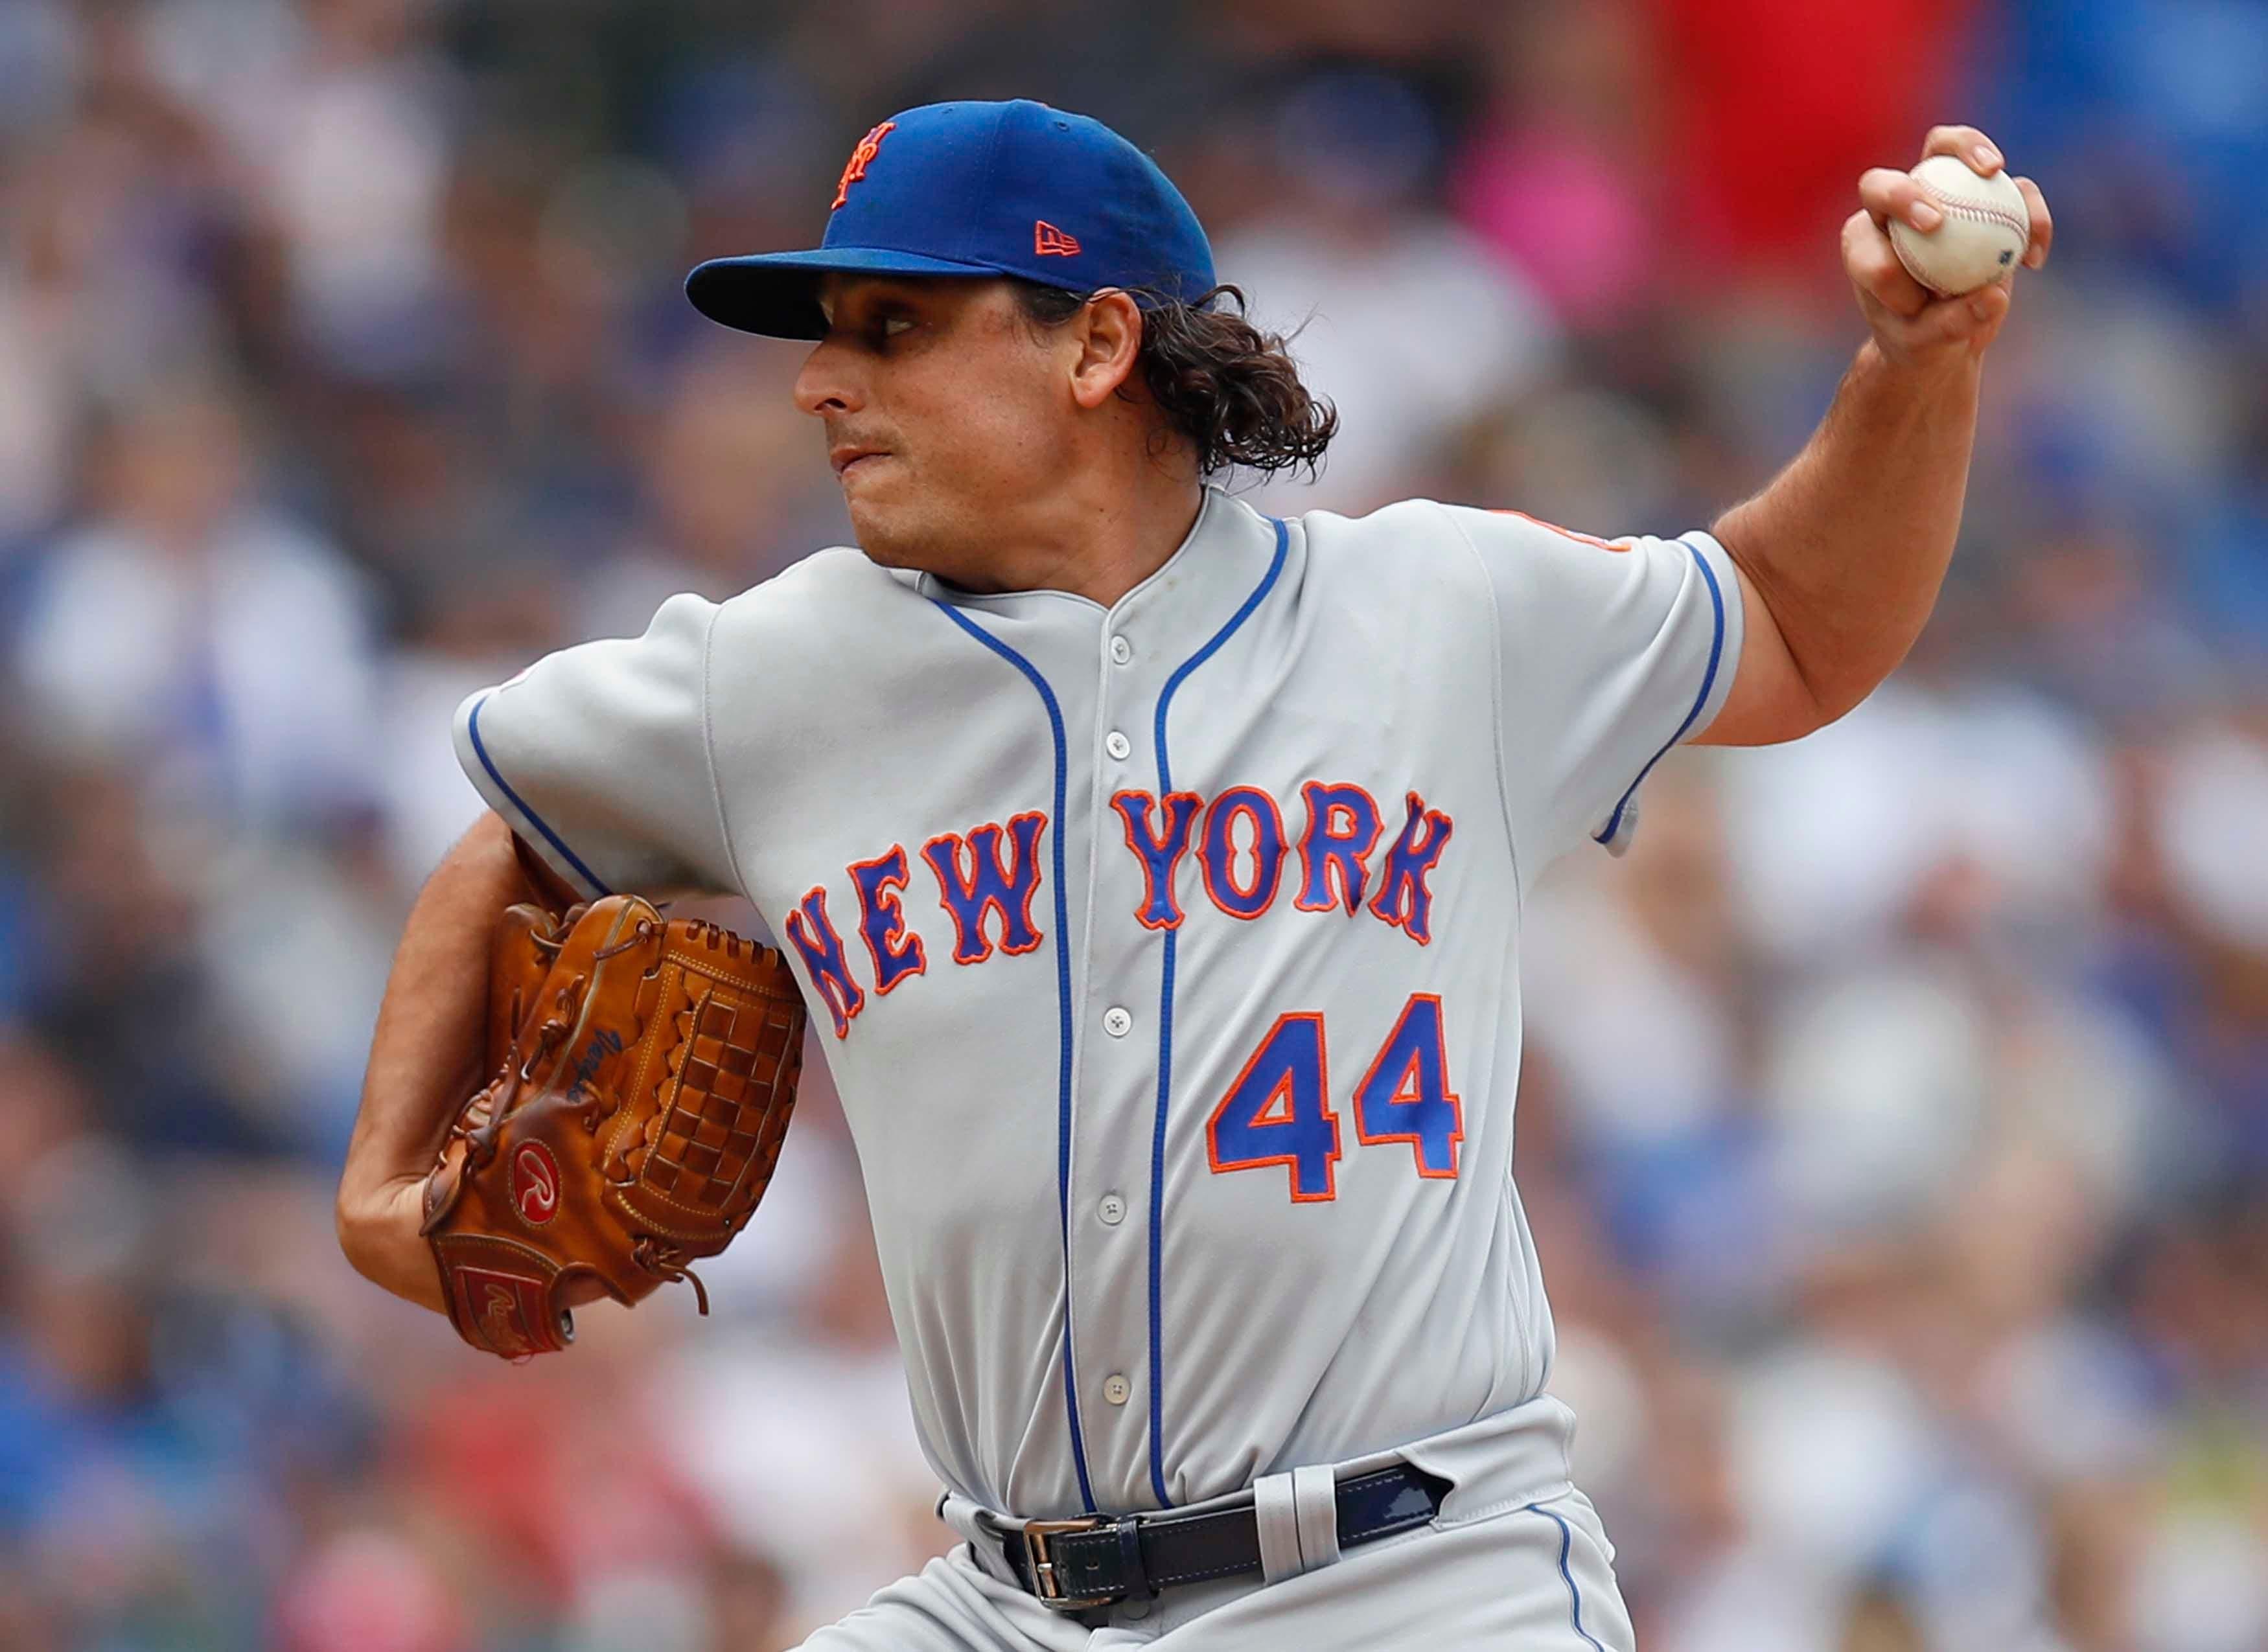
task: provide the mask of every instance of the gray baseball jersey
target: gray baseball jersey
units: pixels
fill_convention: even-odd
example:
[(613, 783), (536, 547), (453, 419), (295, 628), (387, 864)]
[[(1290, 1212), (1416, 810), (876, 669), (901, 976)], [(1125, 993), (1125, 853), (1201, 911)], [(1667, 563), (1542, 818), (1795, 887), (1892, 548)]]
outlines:
[(1638, 784), (1669, 746), (1705, 727), (1727, 696), (1742, 635), (1739, 586), (1723, 550), (1705, 534), (1602, 542), (1508, 514), (1412, 501), (1353, 520), (1322, 512), (1280, 522), (1210, 488), (1186, 544), (1109, 610), (1060, 591), (978, 597), (835, 547), (721, 605), (674, 597), (643, 635), (564, 650), (460, 710), (459, 753), (481, 792), (565, 878), (585, 891), (691, 889), (745, 893), (781, 939), (802, 980), (858, 1151), (919, 1433), (938, 1474), (962, 1499), (1026, 1519), (1185, 1504), (1297, 1465), (1339, 1463), (1503, 1413), (1539, 1394), (1552, 1356), (1551, 1319), (1512, 1174), (1521, 899), (1541, 868), (1579, 840), (1626, 841)]

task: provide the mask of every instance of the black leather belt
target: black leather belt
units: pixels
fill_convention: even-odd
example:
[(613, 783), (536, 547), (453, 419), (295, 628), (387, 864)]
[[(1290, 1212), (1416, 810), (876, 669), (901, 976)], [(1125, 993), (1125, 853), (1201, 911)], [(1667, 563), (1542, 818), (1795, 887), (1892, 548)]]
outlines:
[[(1255, 1507), (1247, 1504), (1201, 1514), (1146, 1514), (1029, 1523), (1020, 1530), (1002, 1530), (994, 1535), (1019, 1584), (1045, 1604), (1071, 1612), (1108, 1606), (1129, 1598), (1154, 1597), (1163, 1588), (1258, 1571), (1263, 1567)], [(1343, 1550), (1408, 1530), (1433, 1519), (1450, 1483), (1403, 1464), (1337, 1482), (1335, 1490), (1338, 1538)]]

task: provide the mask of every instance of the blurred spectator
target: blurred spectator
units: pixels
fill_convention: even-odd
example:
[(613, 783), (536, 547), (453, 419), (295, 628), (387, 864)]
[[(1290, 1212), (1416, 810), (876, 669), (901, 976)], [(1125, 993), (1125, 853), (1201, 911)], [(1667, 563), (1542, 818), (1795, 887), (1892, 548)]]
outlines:
[(1406, 81), (1373, 71), (1326, 73), (1298, 84), (1282, 99), (1269, 138), (1276, 195), (1270, 210), (1216, 246), (1216, 267), (1246, 292), (1253, 316), (1269, 328), (1295, 334), (1293, 351), (1310, 383), (1339, 407), (1342, 423), (1322, 479), (1312, 486), (1279, 482), (1255, 496), (1270, 509), (1366, 511), (1409, 490), (1412, 475), (1430, 476), (1453, 432), (1488, 404), (1519, 393), (1548, 369), (1557, 349), (1556, 328), (1539, 299), (1514, 271), (1492, 261), (1469, 234), (1443, 216), (1431, 193), (1444, 160), (1440, 120)]
[(1495, 104), (1476, 132), (1459, 166), (1454, 197), (1465, 223), (1513, 259), (1565, 324), (1588, 333), (1630, 321), (1650, 295), (1668, 248), (1663, 244), (1659, 69), (1654, 35), (1636, 0), (1615, 0), (1610, 4), (1557, 4), (1504, 10), (1496, 30)]
[(122, 766), (145, 769), (152, 794), (215, 818), (274, 825), (321, 820), (366, 799), (372, 635), (357, 577), (334, 549), (300, 526), (261, 509), (249, 496), (247, 436), (239, 407), (217, 383), (157, 385), (120, 408), (94, 443), (92, 519), (50, 547), (21, 623), (18, 667), (37, 722), (61, 750), (89, 752)]
[[(779, 1556), (790, 1568), (789, 1615), (807, 1631), (861, 1606), (873, 1591), (920, 1566), (954, 1540), (932, 1513), (937, 1494), (914, 1436), (887, 1301), (860, 1200), (837, 1178), (833, 1252), (805, 1272), (792, 1318), (686, 1346), (664, 1383), (674, 1399), (668, 1411), (669, 1438), (681, 1470), (698, 1484), (740, 1544)], [(751, 1391), (767, 1397), (761, 1406), (747, 1403)]]
[(777, 344), (756, 355), (746, 349), (693, 357), (681, 365), (641, 447), (644, 493), (650, 514), (587, 588), (575, 618), (577, 635), (636, 635), (670, 594), (691, 590), (718, 601), (770, 576), (822, 542), (847, 538), (837, 500), (814, 494), (823, 442), (815, 422), (796, 408), (791, 398), (794, 347)]

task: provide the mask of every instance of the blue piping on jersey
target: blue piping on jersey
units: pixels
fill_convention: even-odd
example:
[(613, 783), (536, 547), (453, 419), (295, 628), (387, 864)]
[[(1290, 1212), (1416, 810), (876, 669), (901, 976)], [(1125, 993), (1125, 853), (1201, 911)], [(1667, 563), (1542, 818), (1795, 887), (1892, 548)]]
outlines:
[(1669, 740), (1647, 762), (1616, 804), (1604, 827), (1594, 834), (1594, 841), (1603, 845), (1611, 841), (1623, 825), (1624, 815), (1639, 786), (1665, 754), (1683, 738), (1708, 701), (1719, 666), (1725, 631), (1724, 599), (1716, 576), (1705, 554), (1688, 540), (1680, 540), (1695, 560), (1707, 585), (1712, 606), (1714, 629), (1705, 672), (1693, 706)]
[(932, 598), (935, 606), (965, 632), (1020, 671), (1036, 690), (1047, 712), (1053, 743), (1054, 799), (1052, 841), (1055, 938), (1059, 1014), (1058, 1182), (1060, 1226), (1064, 1268), (1064, 1315), (1063, 1355), (1064, 1395), (1075, 1469), (1085, 1512), (1095, 1513), (1078, 1407), (1072, 1337), (1069, 1239), (1069, 1186), (1072, 1100), (1072, 1014), (1064, 842), (1066, 781), (1066, 749), (1064, 723), (1057, 700), (1043, 676), (1017, 651), (947, 603)]
[(490, 755), (479, 732), (479, 716), (490, 696), (485, 694), (475, 702), (468, 718), (468, 734), (475, 755), (495, 785), (541, 836), (601, 898), (611, 892), (606, 883), (595, 876), (543, 819), (520, 797), (503, 777)]
[(1580, 1590), (1572, 1576), (1569, 1562), (1572, 1542), (1572, 1529), (1564, 1517), (1539, 1504), (1530, 1504), (1528, 1511), (1542, 1515), (1559, 1527), (1562, 1540), (1559, 1559), (1559, 1568), (1570, 1596), (1572, 1625), (1576, 1634), (1595, 1652), (1605, 1652), (1601, 1643), (1586, 1630), (1581, 1624)]
[[(1158, 1093), (1153, 1123), (1149, 1231), (1150, 1470), (1152, 1490), (1161, 1509), (1173, 1507), (1162, 1475), (1162, 1351), (1161, 1299), (1162, 1213), (1166, 1133), (1172, 1067), (1172, 1035), (1177, 929), (1163, 931)], [(1167, 739), (1167, 718), (1172, 700), (1182, 681), (1217, 652), (1264, 599), (1281, 572), (1287, 554), (1288, 534), (1284, 520), (1272, 518), (1276, 539), (1274, 554), (1265, 576), (1216, 635), (1168, 677), (1158, 701), (1154, 724), (1160, 800), (1172, 792)]]

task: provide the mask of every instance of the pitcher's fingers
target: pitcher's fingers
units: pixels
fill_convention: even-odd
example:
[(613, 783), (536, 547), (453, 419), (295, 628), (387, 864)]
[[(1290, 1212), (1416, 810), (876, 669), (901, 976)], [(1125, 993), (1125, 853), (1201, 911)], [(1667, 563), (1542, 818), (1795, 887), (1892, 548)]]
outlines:
[(1967, 125), (1942, 125), (1933, 128), (1925, 142), (1923, 156), (1952, 155), (1959, 157), (1982, 175), (1990, 175), (2006, 165), (1998, 147), (1979, 129)]
[(1957, 299), (1947, 302), (1965, 306), (1969, 312), (1973, 327), (1978, 330), (1992, 330), (2004, 321), (2014, 302), (2014, 289), (2011, 278), (2004, 277)]
[(1933, 300), (1918, 315), (1898, 318), (1893, 324), (1902, 344), (1909, 350), (1920, 351), (1992, 333), (2007, 317), (2012, 297), (2011, 288), (2003, 281), (1965, 295)]
[(1909, 173), (1891, 168), (1878, 167), (1867, 170), (1859, 180), (1859, 194), (1863, 207), (1877, 224), (1884, 224), (1895, 217), (1924, 233), (1935, 230), (1943, 221), (1943, 214)]
[(2044, 265), (2051, 252), (2054, 231), (2052, 217), (2041, 189), (2030, 178), (2019, 176), (2014, 180), (2026, 201), (2029, 223), (2029, 239), (2022, 261), (2028, 268), (2037, 268)]
[(1844, 264), (1851, 280), (1861, 291), (1899, 317), (1911, 318), (1919, 314), (1930, 301), (1931, 294), (1904, 268), (1885, 231), (1865, 209), (1852, 213), (1843, 228)]

